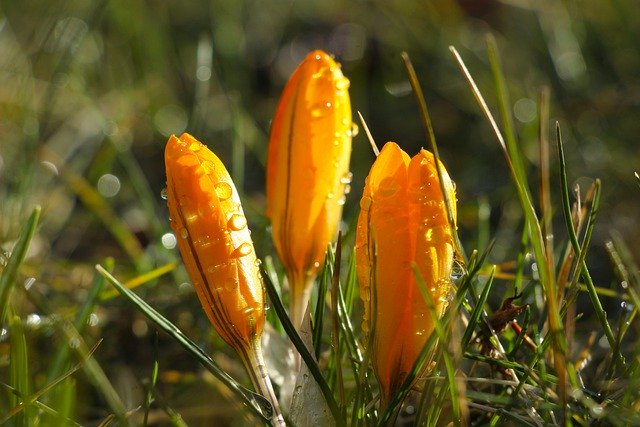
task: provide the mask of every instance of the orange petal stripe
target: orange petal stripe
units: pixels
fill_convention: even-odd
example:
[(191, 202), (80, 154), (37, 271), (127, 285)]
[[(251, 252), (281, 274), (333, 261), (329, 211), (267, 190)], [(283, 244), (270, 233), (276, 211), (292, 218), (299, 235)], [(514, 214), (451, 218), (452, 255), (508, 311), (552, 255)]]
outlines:
[[(390, 141), (383, 148), (372, 167), (365, 183), (356, 235), (356, 262), (361, 294), (365, 308), (363, 330), (370, 335), (368, 345), (372, 346), (372, 359), (374, 370), (381, 386), (382, 401), (385, 406), (402, 383), (434, 328), (433, 320), (417, 285), (411, 265), (416, 263), (426, 283), (432, 299), (437, 305), (437, 313), (442, 314), (453, 291), (451, 276), (454, 253), (452, 231), (447, 218), (446, 208), (439, 183), (433, 155), (424, 149), (412, 159), (396, 144)], [(455, 201), (454, 187), (447, 173), (442, 166), (444, 186), (449, 193), (450, 200)]]

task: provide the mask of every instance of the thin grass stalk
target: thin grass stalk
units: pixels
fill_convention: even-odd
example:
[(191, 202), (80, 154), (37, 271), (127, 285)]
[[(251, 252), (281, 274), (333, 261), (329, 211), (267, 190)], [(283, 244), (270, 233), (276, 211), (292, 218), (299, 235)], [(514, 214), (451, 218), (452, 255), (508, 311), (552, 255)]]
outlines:
[(334, 265), (330, 244), (325, 258), (323, 270), (321, 272), (317, 287), (316, 298), (316, 306), (313, 318), (313, 326), (312, 335), (316, 360), (319, 358), (321, 350), (324, 326), (325, 298), (327, 291), (327, 284), (330, 282)]
[(462, 338), (462, 348), (466, 351), (471, 341), (474, 332), (484, 311), (484, 309), (490, 290), (491, 290), (495, 273), (497, 267), (493, 266), (486, 284), (471, 314), (468, 325)]
[(148, 426), (148, 421), (149, 412), (153, 399), (153, 391), (155, 388), (157, 381), (159, 369), (158, 346), (158, 336), (157, 331), (154, 335), (154, 353), (151, 376), (151, 380), (149, 385), (143, 406), (144, 415), (143, 418), (143, 426)]
[[(538, 131), (540, 172), (539, 191), (539, 199), (541, 215), (541, 225), (542, 235), (544, 239), (547, 268), (552, 274), (555, 270), (554, 239), (552, 219), (553, 217), (553, 207), (551, 201), (549, 140), (548, 136), (549, 132), (549, 88), (545, 86), (540, 92), (539, 97), (539, 105), (538, 109), (539, 125)], [(560, 304), (563, 296), (563, 288), (558, 285), (558, 304)]]
[(335, 356), (334, 355), (336, 374), (336, 380), (338, 391), (339, 407), (343, 418), (346, 418), (346, 404), (344, 384), (342, 368), (342, 363), (341, 340), (338, 302), (340, 291), (340, 270), (342, 239), (342, 235), (340, 231), (338, 234), (334, 258), (334, 266), (331, 285), (332, 328), (331, 340)]

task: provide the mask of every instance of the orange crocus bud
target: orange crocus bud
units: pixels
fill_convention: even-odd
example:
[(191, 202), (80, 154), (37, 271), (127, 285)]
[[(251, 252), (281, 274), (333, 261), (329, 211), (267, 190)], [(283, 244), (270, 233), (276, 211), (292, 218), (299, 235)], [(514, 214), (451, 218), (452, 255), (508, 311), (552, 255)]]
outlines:
[[(365, 308), (363, 330), (368, 336), (368, 344), (371, 348), (373, 368), (380, 384), (382, 406), (385, 407), (405, 379), (434, 328), (434, 322), (427, 304), (420, 291), (411, 265), (416, 265), (422, 275), (438, 314), (442, 314), (453, 291), (451, 276), (454, 257), (453, 233), (440, 185), (433, 155), (424, 149), (412, 159), (396, 144), (390, 141), (383, 148), (372, 167), (365, 183), (356, 235), (356, 263), (361, 295)], [(446, 171), (442, 165), (444, 186), (450, 201), (455, 202), (455, 189)], [(455, 224), (455, 206), (454, 202), (452, 220)]]
[(287, 273), (291, 292), (291, 310), (290, 315), (295, 326), (299, 328), (308, 300), (311, 286), (324, 259), (328, 246), (336, 236), (345, 200), (344, 193), (352, 177), (348, 170), (351, 150), (351, 141), (355, 127), (351, 118), (350, 98), (348, 94), (349, 80), (343, 76), (340, 66), (325, 52), (317, 50), (308, 54), (289, 79), (279, 102), (271, 130), (269, 143), (266, 181), (267, 187), (267, 216), (271, 219), (274, 244)]
[(186, 132), (178, 138), (171, 135), (164, 150), (167, 179), (166, 193), (172, 228), (176, 233), (179, 249), (200, 301), (209, 319), (220, 336), (238, 352), (257, 390), (270, 399), (274, 408), (274, 426), (282, 420), (264, 364), (260, 345), (260, 340), (265, 320), (265, 296), (257, 258), (237, 191), (225, 167), (216, 155), (200, 142)]

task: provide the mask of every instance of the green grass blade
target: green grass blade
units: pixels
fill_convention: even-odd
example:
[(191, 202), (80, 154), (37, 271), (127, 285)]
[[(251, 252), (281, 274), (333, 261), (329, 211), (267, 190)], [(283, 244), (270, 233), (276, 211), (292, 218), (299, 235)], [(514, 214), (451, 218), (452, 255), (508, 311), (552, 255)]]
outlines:
[[(570, 241), (577, 258), (587, 290), (588, 295), (595, 310), (595, 313), (600, 323), (611, 348), (615, 348), (615, 338), (613, 332), (598, 296), (597, 291), (589, 273), (584, 259), (586, 254), (586, 250), (583, 251), (578, 241), (572, 222), (568, 185), (564, 152), (559, 123), (556, 128), (557, 145), (560, 169), (560, 174), (562, 193), (562, 205), (566, 226)], [(596, 188), (591, 214), (595, 215), (596, 209), (599, 204), (599, 183)], [(619, 351), (614, 355), (617, 362), (623, 364)], [(588, 230), (584, 239), (587, 240), (591, 233)]]
[(493, 283), (493, 279), (496, 267), (494, 266), (479, 299), (476, 303), (470, 317), (469, 322), (462, 339), (462, 344), (461, 344), (463, 351), (466, 351), (469, 344), (483, 313), (486, 302)]
[(31, 418), (32, 411), (28, 404), (23, 401), (21, 397), (28, 396), (30, 392), (28, 350), (22, 320), (17, 316), (13, 316), (9, 321), (10, 339), (9, 384), (17, 393), (11, 395), (9, 404), (12, 406), (24, 405), (24, 410), (17, 414), (13, 421), (15, 427), (27, 427), (35, 422)]
[(97, 265), (96, 270), (102, 275), (126, 298), (143, 314), (159, 328), (170, 336), (217, 378), (224, 384), (258, 417), (264, 422), (268, 422), (270, 418), (270, 414), (272, 410), (271, 405), (266, 398), (243, 387), (225, 372), (199, 347), (191, 340), (178, 328), (121, 283), (107, 271), (104, 267)]
[(26, 223), (21, 230), (17, 241), (13, 249), (6, 265), (0, 276), (0, 325), (2, 325), (8, 310), (9, 298), (11, 291), (16, 282), (19, 269), (25, 257), (31, 241), (35, 233), (41, 211), (41, 207), (36, 206)]

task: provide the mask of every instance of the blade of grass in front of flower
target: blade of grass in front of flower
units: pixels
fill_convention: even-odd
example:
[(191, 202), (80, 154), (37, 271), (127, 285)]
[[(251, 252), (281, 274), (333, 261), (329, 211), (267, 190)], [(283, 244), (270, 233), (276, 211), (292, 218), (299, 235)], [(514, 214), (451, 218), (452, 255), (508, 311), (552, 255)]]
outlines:
[(24, 260), (31, 241), (34, 235), (40, 216), (41, 209), (38, 205), (33, 211), (29, 218), (21, 230), (17, 241), (11, 252), (10, 256), (0, 275), (0, 325), (2, 325), (7, 314), (9, 306), (9, 298), (12, 290), (16, 283), (19, 269)]
[(465, 264), (467, 262), (467, 258), (459, 239), (455, 222), (454, 205), (456, 200), (450, 200), (450, 193), (445, 186), (445, 180), (443, 180), (443, 167), (441, 163), (436, 141), (435, 135), (424, 95), (412, 63), (409, 56), (406, 52), (402, 52), (401, 55), (415, 97), (418, 104), (421, 119), (430, 151), (432, 152), (440, 186), (440, 190), (443, 197), (447, 213), (447, 218), (452, 234), (454, 247), (454, 251), (456, 258), (460, 256)]
[[(618, 341), (622, 340), (631, 326), (633, 319), (637, 316), (640, 305), (640, 294), (637, 289), (639, 283), (636, 278), (637, 274), (630, 274), (630, 270), (635, 272), (637, 267), (631, 258), (627, 257), (624, 261), (621, 253), (628, 253), (628, 249), (620, 237), (614, 237), (616, 242), (609, 241), (604, 244), (611, 261), (614, 266), (614, 271), (627, 295), (630, 302), (622, 301), (621, 305), (623, 309), (620, 311), (627, 315), (627, 319), (620, 328), (620, 336)], [(626, 308), (630, 308), (630, 311)]]
[(333, 251), (329, 244), (323, 267), (319, 278), (316, 295), (316, 305), (313, 320), (313, 343), (316, 360), (319, 358), (321, 350), (324, 325), (325, 301), (325, 297), (327, 293), (328, 283), (330, 283), (334, 264)]
[(199, 347), (178, 328), (120, 282), (103, 267), (97, 264), (96, 270), (101, 274), (126, 298), (143, 314), (177, 342), (189, 353), (195, 358), (210, 372), (240, 398), (241, 401), (259, 418), (264, 422), (269, 422), (271, 417), (272, 407), (268, 400), (264, 397), (247, 389), (242, 386), (225, 372)]
[(342, 233), (338, 232), (334, 257), (334, 265), (331, 283), (331, 295), (332, 323), (331, 344), (334, 350), (332, 359), (335, 370), (335, 380), (338, 390), (338, 400), (342, 418), (346, 420), (346, 404), (344, 384), (342, 368), (342, 357), (341, 336), (340, 332), (341, 328), (340, 323), (339, 309), (340, 281), (341, 251), (342, 247)]
[[(450, 400), (454, 425), (468, 425), (468, 409), (460, 406), (460, 396), (464, 396), (465, 390), (458, 390), (459, 385), (456, 379), (456, 369), (454, 366), (455, 362), (452, 354), (450, 354), (450, 337), (445, 331), (445, 329), (436, 310), (435, 302), (432, 299), (426, 284), (417, 265), (414, 261), (411, 266), (419, 289), (429, 308), (431, 317), (434, 324), (434, 329), (438, 339), (445, 368), (450, 394)], [(453, 313), (457, 312), (456, 307), (451, 307)]]
[[(594, 285), (584, 260), (586, 255), (586, 250), (582, 250), (571, 221), (571, 212), (563, 144), (559, 125), (557, 123), (556, 128), (556, 133), (560, 171), (560, 175), (562, 191), (562, 205), (565, 219), (566, 227), (573, 250), (578, 259), (577, 264), (580, 268), (587, 288), (587, 292), (595, 309), (595, 313), (602, 327), (611, 348), (614, 348), (615, 339), (605, 312), (599, 299)], [(594, 215), (599, 203), (599, 184), (597, 184), (592, 204), (591, 214)], [(589, 241), (594, 221), (590, 221), (592, 225), (587, 227), (587, 231), (585, 234), (585, 241)], [(619, 352), (613, 355), (615, 360), (623, 365)], [(595, 183), (599, 183), (598, 179)]]
[(33, 410), (27, 402), (23, 401), (22, 397), (29, 396), (31, 388), (29, 373), (28, 350), (22, 320), (17, 316), (11, 316), (9, 321), (10, 339), (9, 370), (9, 386), (17, 392), (10, 395), (10, 400), (9, 404), (11, 407), (24, 406), (24, 410), (17, 414), (14, 421), (15, 427), (27, 427), (34, 424), (33, 414)]
[(273, 308), (282, 324), (285, 331), (308, 368), (311, 374), (317, 383), (331, 412), (337, 426), (344, 426), (344, 421), (341, 417), (339, 408), (331, 390), (327, 384), (318, 365), (297, 332), (290, 319), (269, 276), (261, 265), (261, 271), (264, 279), (265, 287)]

